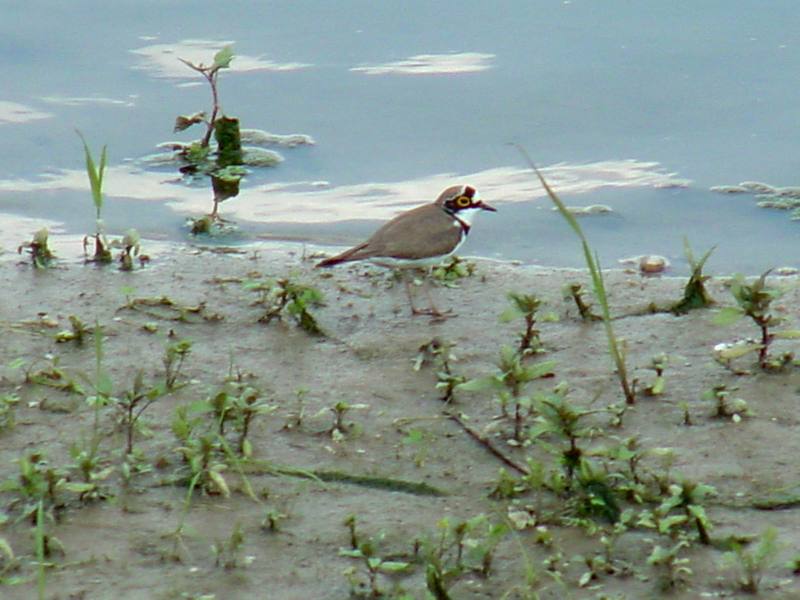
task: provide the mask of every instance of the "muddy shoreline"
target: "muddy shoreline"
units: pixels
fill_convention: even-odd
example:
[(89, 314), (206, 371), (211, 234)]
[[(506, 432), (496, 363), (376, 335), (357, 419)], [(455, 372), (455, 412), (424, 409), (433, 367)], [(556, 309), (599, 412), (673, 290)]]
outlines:
[[(522, 321), (500, 322), (510, 291), (537, 295), (551, 317), (538, 322), (543, 350), (529, 361), (555, 360), (554, 377), (532, 382), (531, 391), (547, 392), (563, 381), (576, 408), (597, 409), (622, 403), (601, 324), (581, 322), (573, 305), (562, 298), (563, 285), (576, 281), (589, 285), (586, 272), (536, 268), (475, 260), (475, 274), (434, 290), (437, 303), (457, 315), (441, 323), (409, 316), (402, 288), (378, 269), (357, 265), (321, 272), (314, 269), (314, 249), (263, 244), (230, 253), (187, 247), (158, 248), (147, 267), (129, 274), (71, 262), (40, 272), (6, 254), (0, 268), (6, 293), (0, 312), (3, 331), (1, 394), (16, 394), (15, 424), (1, 431), (2, 480), (18, 478), (20, 456), (38, 453), (76, 479), (70, 448), (83, 448), (94, 430), (94, 410), (85, 403), (97, 365), (94, 341), (56, 343), (54, 335), (70, 327), (69, 315), (104, 328), (102, 364), (118, 397), (130, 389), (140, 369), (146, 382), (164, 378), (164, 348), (178, 339), (192, 342), (180, 374), (181, 385), (148, 407), (134, 441), (145, 468), (122, 487), (123, 437), (113, 406), (100, 410), (100, 463), (114, 471), (98, 484), (107, 498), (83, 503), (67, 491), (47, 530), (64, 546), (45, 573), (47, 598), (346, 598), (366, 580), (363, 562), (340, 554), (350, 540), (345, 521), (352, 514), (363, 537), (383, 535), (379, 552), (408, 559), (416, 542), (438, 535), (436, 524), (445, 516), (453, 522), (483, 514), (494, 522), (518, 525), (495, 546), (489, 577), (466, 572), (449, 584), (452, 598), (521, 598), (535, 590), (544, 598), (658, 597), (659, 570), (646, 562), (657, 537), (665, 547), (670, 537), (631, 527), (613, 548), (614, 561), (631, 567), (580, 584), (587, 565), (574, 557), (600, 553), (599, 535), (546, 518), (561, 501), (546, 491), (493, 500), (502, 463), (444, 413), (451, 410), (515, 461), (559, 466), (536, 445), (509, 445), (510, 430), (491, 391), (456, 391), (455, 405), (442, 405), (434, 365), (413, 369), (421, 348), (435, 338), (453, 345), (452, 372), (470, 379), (494, 374), (502, 345), (514, 345)], [(737, 360), (740, 376), (712, 360), (713, 346), (758, 333), (746, 320), (726, 328), (712, 323), (712, 309), (681, 316), (645, 313), (649, 303), (665, 306), (679, 300), (685, 280), (616, 271), (606, 273), (616, 333), (626, 341), (629, 368), (642, 389), (655, 375), (649, 367), (653, 355), (668, 354), (663, 395), (641, 396), (616, 429), (606, 411), (585, 418), (594, 432), (584, 443), (593, 451), (632, 436), (643, 449), (671, 448), (672, 460), (664, 467), (665, 451), (648, 453), (641, 461), (651, 470), (712, 485), (718, 493), (704, 505), (716, 537), (760, 534), (769, 526), (777, 527), (780, 550), (763, 572), (762, 597), (791, 598), (800, 588), (785, 564), (795, 553), (800, 533), (793, 496), (800, 481), (796, 407), (800, 378), (795, 368), (778, 373), (760, 373), (749, 355)], [(185, 512), (187, 486), (176, 483), (182, 455), (172, 428), (176, 408), (213, 395), (231, 375), (258, 390), (271, 411), (254, 419), (249, 433), (253, 462), (246, 477), (256, 499), (250, 498), (237, 467), (223, 471), (231, 495), (195, 493)], [(264, 312), (252, 283), (277, 276), (320, 289), (326, 305), (312, 310), (326, 336), (310, 336), (289, 319), (259, 324)], [(23, 503), (17, 490), (2, 493), (8, 519), (0, 531), (16, 555), (5, 559), (3, 598), (32, 598), (36, 592), (35, 558), (30, 522), (17, 520)], [(736, 573), (723, 566), (723, 550), (692, 542), (684, 553), (693, 572), (673, 597), (737, 596)], [(335, 472), (425, 484), (447, 494), (439, 497), (362, 485), (288, 476), (281, 469)], [(383, 591), (425, 598), (425, 568), (414, 564), (407, 572), (378, 578)], [(753, 416), (718, 418), (705, 392), (721, 385), (746, 402)], [(792, 328), (798, 327), (798, 279), (790, 277), (769, 280), (787, 291), (773, 306)], [(83, 389), (82, 394), (24, 381), (27, 375), (53, 371), (54, 366)], [(243, 537), (228, 568), (215, 564), (237, 524)], [(713, 277), (708, 288), (721, 306), (734, 304), (722, 280)], [(782, 495), (790, 500), (785, 510), (759, 510), (756, 504)], [(170, 308), (131, 301), (164, 297), (176, 303)], [(170, 534), (184, 518), (185, 526), (179, 545)], [(348, 406), (337, 430), (333, 406)], [(547, 572), (556, 554), (561, 583)], [(796, 350), (792, 340), (779, 341), (776, 350)], [(538, 584), (526, 579), (526, 570), (538, 573)], [(521, 511), (532, 516), (528, 526), (518, 520)], [(540, 525), (547, 526), (549, 542), (543, 543)]]

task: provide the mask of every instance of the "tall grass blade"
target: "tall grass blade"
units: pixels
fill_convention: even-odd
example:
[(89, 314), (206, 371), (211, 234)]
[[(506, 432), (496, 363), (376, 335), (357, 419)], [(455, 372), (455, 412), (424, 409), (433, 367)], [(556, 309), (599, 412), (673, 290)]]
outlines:
[(566, 221), (580, 239), (585, 260), (591, 276), (594, 293), (601, 308), (601, 314), (609, 345), (609, 351), (615, 364), (618, 376), (627, 404), (635, 404), (634, 392), (628, 380), (625, 359), (613, 330), (607, 296), (598, 255), (592, 255), (592, 251), (584, 234), (574, 215), (569, 212), (564, 204), (551, 188), (526, 151), (522, 146), (515, 144), (530, 168), (534, 171), (549, 197)]
[(96, 219), (100, 220), (104, 200), (102, 190), (103, 181), (107, 160), (107, 146), (103, 146), (101, 153), (99, 168), (96, 164), (89, 147), (82, 133), (78, 131), (80, 137), (84, 146), (86, 169), (89, 180), (93, 200), (96, 210)]
[(37, 562), (37, 592), (38, 600), (45, 600), (46, 592), (45, 537), (45, 529), (44, 501), (41, 497), (37, 503), (36, 516), (35, 543)]

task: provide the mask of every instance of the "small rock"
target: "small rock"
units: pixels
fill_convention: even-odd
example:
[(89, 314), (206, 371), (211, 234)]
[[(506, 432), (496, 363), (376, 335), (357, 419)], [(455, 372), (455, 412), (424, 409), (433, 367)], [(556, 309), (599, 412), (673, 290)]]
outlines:
[[(596, 205), (580, 206), (566, 206), (567, 211), (576, 216), (611, 213), (613, 209), (607, 205), (595, 204)], [(557, 210), (559, 209), (553, 206), (552, 210)]]
[(641, 255), (618, 260), (620, 263), (625, 264), (637, 265), (640, 272), (644, 274), (654, 274), (663, 272), (670, 267), (670, 263), (668, 259), (659, 255)]

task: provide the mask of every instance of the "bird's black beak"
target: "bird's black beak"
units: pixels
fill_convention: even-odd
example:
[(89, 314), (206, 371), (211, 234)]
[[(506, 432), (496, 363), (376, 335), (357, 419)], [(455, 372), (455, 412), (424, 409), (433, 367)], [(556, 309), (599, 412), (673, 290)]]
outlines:
[(487, 204), (482, 201), (477, 201), (477, 206), (483, 210), (485, 210), (493, 212), (497, 212), (497, 209), (488, 204)]

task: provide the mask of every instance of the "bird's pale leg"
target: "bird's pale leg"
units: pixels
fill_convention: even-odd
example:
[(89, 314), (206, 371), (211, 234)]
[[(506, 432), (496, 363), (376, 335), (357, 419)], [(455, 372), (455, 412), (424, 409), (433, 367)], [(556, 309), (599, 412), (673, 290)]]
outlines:
[(411, 308), (411, 313), (413, 316), (422, 315), (430, 316), (437, 320), (442, 320), (450, 316), (450, 310), (445, 313), (438, 310), (433, 300), (430, 290), (430, 285), (427, 272), (423, 272), (422, 284), (430, 307), (426, 309), (419, 309), (414, 304), (412, 288), (413, 282), (413, 276), (406, 272), (415, 270), (413, 269), (403, 269), (402, 274), (405, 287)]
[(408, 300), (411, 308), (411, 314), (414, 315), (425, 314), (424, 311), (421, 311), (415, 307), (414, 302), (412, 290), (412, 278), (409, 277), (408, 269), (400, 269), (401, 276), (403, 281)]

